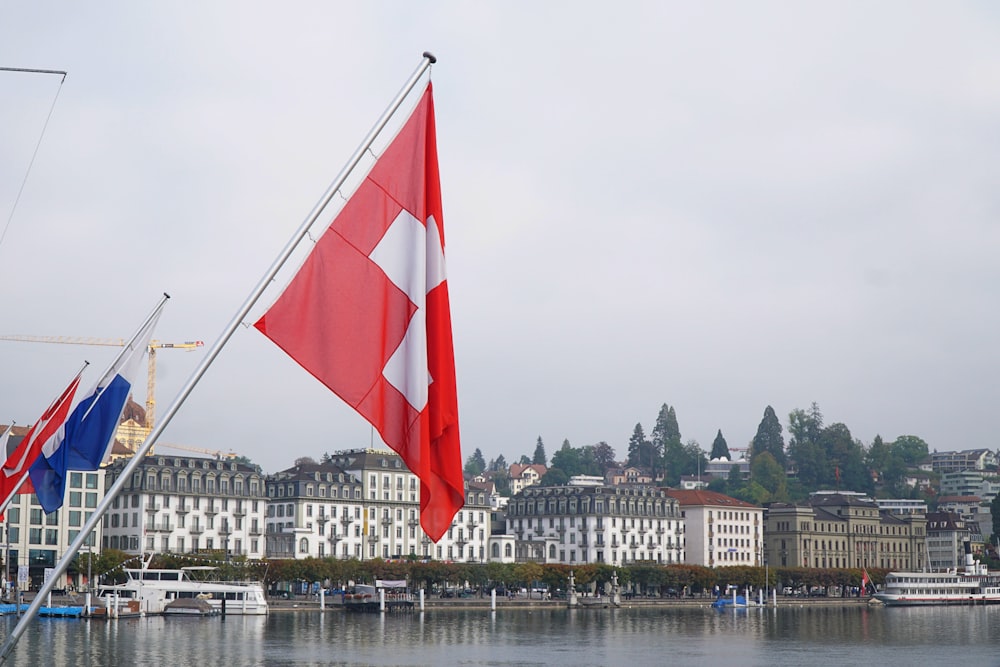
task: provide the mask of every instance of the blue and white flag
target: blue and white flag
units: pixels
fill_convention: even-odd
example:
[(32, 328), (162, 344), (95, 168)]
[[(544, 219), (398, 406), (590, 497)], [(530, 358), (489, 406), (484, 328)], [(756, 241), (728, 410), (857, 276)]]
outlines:
[(67, 420), (59, 435), (46, 443), (30, 470), (30, 478), (39, 502), (47, 514), (62, 506), (65, 493), (67, 470), (84, 471), (97, 470), (104, 461), (109, 445), (113, 439), (126, 403), (131, 392), (139, 365), (148, 349), (153, 330), (159, 317), (163, 303), (161, 303), (147, 321), (99, 381), (92, 392), (79, 402)]

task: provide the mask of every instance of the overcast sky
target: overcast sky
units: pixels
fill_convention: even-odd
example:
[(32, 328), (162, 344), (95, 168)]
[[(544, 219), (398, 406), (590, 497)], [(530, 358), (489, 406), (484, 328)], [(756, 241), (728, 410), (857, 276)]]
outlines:
[[(464, 454), (519, 459), (542, 437), (550, 457), (566, 438), (576, 447), (607, 441), (622, 459), (636, 422), (650, 432), (662, 403), (674, 406), (683, 438), (709, 449), (719, 428), (731, 447), (745, 447), (771, 404), (787, 429), (788, 412), (818, 403), (827, 423), (843, 422), (862, 443), (912, 433), (937, 450), (998, 447), (995, 419), (1000, 373), (1000, 205), (1000, 12), (993, 3), (865, 2), (380, 3), (296, 2), (6, 3), (0, 11), (0, 66), (65, 70), (68, 77), (0, 72), (0, 262), (0, 335), (128, 337), (165, 291), (172, 296), (154, 337), (165, 342), (215, 341), (428, 49), (439, 58), (433, 70)], [(372, 428), (258, 332), (241, 326), (164, 432), (160, 442), (244, 453), (270, 473), (290, 466), (295, 458), (372, 444)], [(115, 348), (0, 341), (0, 422), (33, 422), (86, 358), (93, 363), (87, 388), (115, 355)], [(163, 351), (158, 355), (157, 406), (163, 415), (208, 348), (197, 352)], [(252, 310), (252, 323), (280, 292), (276, 286)], [(15, 210), (14, 206), (40, 137), (41, 143)]]

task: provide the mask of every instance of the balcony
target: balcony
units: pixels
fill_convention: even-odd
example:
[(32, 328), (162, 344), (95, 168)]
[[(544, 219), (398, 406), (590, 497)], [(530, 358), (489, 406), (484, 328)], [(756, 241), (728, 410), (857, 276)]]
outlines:
[(189, 528), (189, 534), (196, 535), (204, 533), (204, 528), (199, 525), (195, 525)]
[(151, 502), (146, 504), (145, 511), (150, 512), (156, 512), (161, 510), (163, 508), (157, 503), (153, 503)]
[(234, 517), (241, 518), (246, 516), (246, 510), (242, 506), (238, 506), (232, 513)]
[(179, 506), (174, 510), (176, 514), (185, 514), (189, 513), (190, 509), (186, 504), (183, 504)]
[(419, 526), (419, 520), (415, 518), (412, 518), (407, 521), (407, 525), (410, 527), (415, 527)]
[(206, 515), (213, 515), (218, 514), (218, 510), (214, 504), (210, 504), (212, 505), (207, 506), (204, 511)]
[(372, 544), (377, 543), (379, 539), (377, 535), (371, 534), (370, 533), (367, 537), (367, 541)]
[(323, 524), (327, 523), (330, 519), (330, 517), (324, 513), (320, 513), (317, 517), (316, 519), (319, 524)]

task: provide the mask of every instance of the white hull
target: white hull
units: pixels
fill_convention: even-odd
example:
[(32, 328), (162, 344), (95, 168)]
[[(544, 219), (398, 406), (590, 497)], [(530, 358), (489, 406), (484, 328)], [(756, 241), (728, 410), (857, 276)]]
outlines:
[(972, 574), (952, 572), (941, 573), (893, 572), (887, 576), (884, 590), (875, 594), (874, 598), (888, 606), (944, 606), (1000, 604), (1000, 576), (995, 574), (977, 573)]
[(130, 601), (138, 601), (142, 614), (162, 614), (169, 603), (179, 599), (203, 599), (219, 612), (225, 611), (226, 615), (266, 615), (269, 609), (262, 586), (256, 582), (244, 583), (203, 581), (192, 580), (186, 570), (137, 570), (126, 570), (129, 579), (121, 584), (104, 586), (99, 590), (98, 604), (108, 608), (119, 607)]

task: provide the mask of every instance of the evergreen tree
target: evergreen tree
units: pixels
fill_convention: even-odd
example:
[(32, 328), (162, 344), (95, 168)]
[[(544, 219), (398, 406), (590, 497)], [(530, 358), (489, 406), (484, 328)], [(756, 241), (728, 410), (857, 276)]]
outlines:
[(991, 538), (991, 543), (996, 544), (997, 538), (1000, 537), (1000, 494), (996, 494), (990, 504), (991, 511), (993, 536)]
[(499, 454), (495, 460), (490, 464), (489, 469), (494, 472), (506, 471), (510, 468), (507, 463), (503, 454)]
[(731, 456), (729, 450), (728, 445), (720, 430), (718, 432), (713, 444), (710, 455), (710, 459), (718, 459), (723, 458), (731, 460)]
[(519, 460), (518, 463), (522, 465), (528, 465), (532, 464), (532, 460), (526, 455), (522, 455)]
[(547, 459), (543, 442), (541, 436), (539, 436), (536, 445), (531, 463), (543, 465), (547, 465)]
[(765, 451), (752, 458), (751, 465), (751, 479), (767, 491), (766, 501), (786, 502), (788, 500), (787, 479), (785, 471), (775, 460), (770, 451)]
[(637, 423), (634, 428), (632, 436), (630, 437), (628, 451), (628, 463), (633, 466), (651, 469), (655, 466), (655, 452), (651, 441), (646, 438), (641, 423)]
[(784, 440), (782, 434), (782, 427), (772, 407), (768, 405), (765, 409), (763, 417), (756, 434), (752, 441), (750, 455), (751, 459), (758, 454), (764, 452), (769, 452), (777, 463), (784, 469), (787, 465)]
[(473, 454), (468, 458), (464, 467), (464, 471), (467, 476), (474, 477), (480, 474), (485, 470), (486, 466), (484, 458), (480, 449), (478, 447)]

